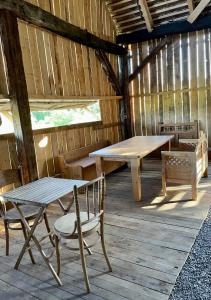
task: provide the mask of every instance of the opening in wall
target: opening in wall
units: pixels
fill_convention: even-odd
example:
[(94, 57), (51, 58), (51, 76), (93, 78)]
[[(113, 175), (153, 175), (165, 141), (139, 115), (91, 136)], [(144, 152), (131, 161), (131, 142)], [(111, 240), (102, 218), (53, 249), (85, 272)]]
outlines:
[[(38, 129), (54, 127), (76, 124), (91, 122), (100, 121), (101, 119), (101, 115), (99, 101), (95, 101), (87, 103), (85, 102), (80, 104), (77, 103), (73, 104), (69, 107), (62, 108), (58, 109), (53, 109), (51, 104), (51, 109), (43, 108), (42, 109), (36, 108), (36, 111), (31, 111), (31, 115), (32, 127), (34, 129)], [(0, 114), (1, 123), (0, 121), (0, 134), (10, 133), (14, 132), (12, 117), (11, 112), (7, 111), (2, 111)]]

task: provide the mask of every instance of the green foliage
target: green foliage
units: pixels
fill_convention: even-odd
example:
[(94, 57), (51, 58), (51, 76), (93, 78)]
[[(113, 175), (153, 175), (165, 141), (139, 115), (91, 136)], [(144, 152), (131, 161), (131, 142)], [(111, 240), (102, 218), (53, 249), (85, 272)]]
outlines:
[(84, 108), (65, 109), (61, 110), (42, 111), (34, 112), (31, 113), (32, 121), (32, 127), (35, 129), (50, 127), (54, 127), (67, 125), (94, 121), (100, 120), (100, 109), (98, 101), (97, 103), (88, 106)]

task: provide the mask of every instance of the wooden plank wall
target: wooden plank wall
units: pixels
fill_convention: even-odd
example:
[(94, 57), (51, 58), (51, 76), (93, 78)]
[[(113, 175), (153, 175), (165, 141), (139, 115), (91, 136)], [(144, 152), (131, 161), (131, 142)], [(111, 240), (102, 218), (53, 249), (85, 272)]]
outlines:
[[(116, 106), (115, 115), (112, 116), (117, 121), (112, 123), (107, 119), (102, 127), (98, 122), (95, 123), (65, 126), (55, 128), (43, 129), (34, 131), (34, 140), (37, 164), (38, 172), (38, 177), (52, 176), (58, 173), (58, 169), (55, 162), (55, 158), (61, 153), (75, 149), (76, 150), (102, 140), (109, 140), (112, 144), (121, 140), (121, 127), (118, 121), (119, 116), (118, 113), (118, 101), (115, 101)], [(1, 151), (0, 160), (0, 169), (17, 168), (18, 164), (15, 146), (15, 139), (13, 134), (0, 135), (0, 147)]]
[[(211, 98), (210, 94), (211, 82), (211, 51), (210, 44), (211, 30), (204, 30), (187, 34), (173, 36), (172, 42), (165, 48), (147, 65), (143, 69), (136, 79), (131, 82), (130, 87), (134, 129), (135, 135), (153, 135), (158, 133), (158, 123), (161, 122), (167, 123), (184, 122), (199, 120), (201, 129), (207, 133), (210, 147), (211, 147)], [(134, 70), (141, 60), (146, 57), (149, 53), (161, 40), (154, 40), (136, 44), (131, 44), (130, 51), (132, 56), (130, 59), (130, 71)]]
[[(118, 142), (121, 138), (120, 129), (119, 106), (119, 101), (115, 99), (111, 101), (108, 96), (113, 96), (115, 94), (98, 60), (95, 55), (94, 50), (55, 35), (51, 33), (19, 21), (19, 29), (28, 90), (29, 96), (36, 97), (41, 99), (56, 98), (62, 101), (62, 97), (81, 96), (107, 96), (106, 100), (100, 100), (102, 124), (96, 128), (87, 124), (76, 126), (68, 126), (52, 129), (43, 130), (34, 132), (35, 145), (38, 167), (39, 177), (57, 174), (54, 158), (61, 152), (82, 147), (103, 139), (108, 139), (113, 143)], [(82, 0), (78, 1), (72, 0), (30, 0), (29, 2), (39, 6), (61, 18), (89, 31), (106, 40), (114, 41), (115, 36), (115, 32), (112, 21), (105, 7), (105, 2), (96, 0)], [(2, 135), (0, 138), (0, 169), (18, 166), (13, 135)], [(0, 44), (0, 94), (7, 95), (8, 93), (4, 59)], [(117, 56), (108, 54), (108, 58), (117, 74)], [(47, 145), (40, 148), (39, 142), (46, 138), (47, 140)]]
[[(23, 22), (19, 22), (20, 35), (26, 76), (29, 95), (43, 95), (47, 98), (48, 95), (59, 96), (82, 96), (115, 95), (103, 71), (99, 62), (95, 56), (94, 50), (43, 30), (38, 29)], [(112, 26), (112, 21), (105, 8), (104, 1), (90, 0), (71, 1), (63, 0), (60, 1), (56, 0), (52, 1), (42, 0), (31, 0), (30, 2), (36, 5), (39, 4), (40, 7), (71, 23), (89, 31), (107, 40), (113, 41), (115, 32)], [(117, 60), (115, 55), (109, 55), (109, 58), (115, 70), (117, 70)]]

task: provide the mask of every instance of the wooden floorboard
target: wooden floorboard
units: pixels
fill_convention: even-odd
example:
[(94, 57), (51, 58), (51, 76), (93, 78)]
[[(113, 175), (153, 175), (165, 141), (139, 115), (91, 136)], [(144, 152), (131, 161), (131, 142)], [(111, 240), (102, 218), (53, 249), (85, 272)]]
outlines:
[[(167, 300), (178, 275), (188, 255), (211, 203), (211, 179), (207, 178), (202, 179), (199, 186), (199, 198), (196, 202), (191, 200), (191, 189), (187, 186), (169, 186), (168, 195), (164, 200), (161, 190), (161, 165), (159, 160), (146, 160), (141, 175), (143, 200), (139, 203), (133, 200), (130, 172), (128, 168), (107, 177), (106, 213), (105, 224), (107, 247), (113, 269), (113, 273), (108, 273), (100, 245), (95, 246), (93, 255), (87, 257), (87, 263), (91, 286), (92, 294), (86, 295), (83, 279), (79, 254), (63, 249), (62, 254), (62, 268), (61, 279), (63, 283), (63, 287), (58, 287), (43, 263), (41, 258), (35, 250), (36, 265), (31, 264), (28, 254), (24, 256), (19, 271), (15, 271), (13, 267), (22, 245), (23, 239), (21, 232), (11, 231), (11, 241), (10, 256), (5, 258), (5, 241), (3, 227), (0, 228), (0, 299), (50, 299), (54, 300), (58, 299), (117, 300), (133, 299), (148, 300)], [(61, 211), (56, 203), (47, 209), (51, 225), (61, 215)], [(41, 235), (45, 228), (40, 224), (37, 234)], [(45, 248), (50, 247), (50, 243), (46, 243)]]

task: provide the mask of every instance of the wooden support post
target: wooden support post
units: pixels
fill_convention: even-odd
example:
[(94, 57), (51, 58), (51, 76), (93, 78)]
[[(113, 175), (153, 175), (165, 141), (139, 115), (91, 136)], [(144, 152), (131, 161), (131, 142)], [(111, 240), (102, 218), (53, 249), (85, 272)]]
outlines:
[(118, 96), (121, 95), (121, 89), (118, 78), (117, 77), (109, 60), (107, 56), (103, 50), (97, 49), (99, 50), (95, 50), (95, 53), (103, 68), (106, 75), (107, 75), (108, 79), (112, 86), (114, 90)]
[(30, 112), (27, 88), (23, 64), (22, 54), (19, 36), (17, 18), (10, 12), (2, 10), (0, 12), (0, 29), (1, 41), (6, 62), (8, 82), (12, 116), (13, 117), (14, 129), (16, 140), (18, 159), (23, 168), (23, 178), (25, 183), (29, 181), (37, 178), (36, 158), (35, 153), (33, 136), (31, 124)]
[(128, 58), (126, 53), (125, 55), (119, 56), (119, 67), (120, 81), (123, 99), (120, 102), (120, 114), (122, 125), (122, 135), (123, 139), (126, 139), (131, 137), (132, 136), (131, 123), (131, 109), (130, 105), (129, 86), (128, 67)]

